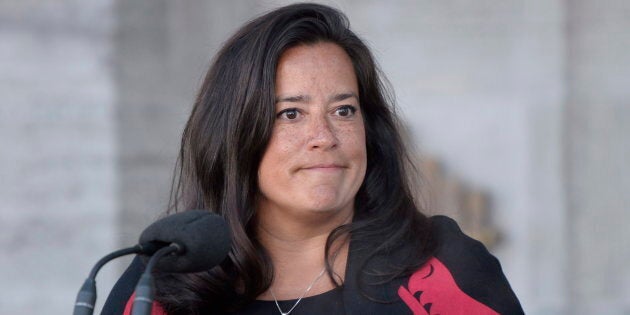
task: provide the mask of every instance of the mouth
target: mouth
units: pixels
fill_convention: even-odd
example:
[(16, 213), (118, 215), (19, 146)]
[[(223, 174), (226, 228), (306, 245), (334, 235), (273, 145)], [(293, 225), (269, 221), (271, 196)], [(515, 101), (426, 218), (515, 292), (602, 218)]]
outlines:
[(332, 164), (320, 164), (310, 165), (302, 168), (303, 170), (324, 171), (338, 171), (346, 168), (345, 166), (338, 164), (330, 163)]

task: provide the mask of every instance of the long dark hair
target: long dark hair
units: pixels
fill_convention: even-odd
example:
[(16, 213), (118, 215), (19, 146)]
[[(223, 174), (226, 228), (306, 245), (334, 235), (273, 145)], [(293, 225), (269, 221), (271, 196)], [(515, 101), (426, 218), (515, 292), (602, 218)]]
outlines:
[(206, 272), (182, 275), (162, 274), (157, 277), (157, 299), (169, 314), (193, 314), (231, 311), (253, 300), (270, 287), (273, 277), (272, 262), (255, 236), (257, 183), (258, 168), (273, 129), (275, 114), (275, 76), (279, 58), (290, 47), (326, 42), (334, 43), (342, 47), (352, 60), (359, 87), (359, 99), (366, 131), (367, 167), (365, 179), (356, 196), (354, 222), (335, 229), (328, 238), (326, 253), (329, 275), (333, 281), (330, 250), (334, 240), (349, 233), (352, 238), (367, 240), (378, 237), (380, 246), (373, 249), (368, 258), (387, 253), (401, 244), (411, 244), (413, 251), (408, 260), (390, 272), (391, 278), (407, 274), (421, 266), (430, 254), (428, 220), (418, 209), (413, 200), (408, 179), (408, 158), (391, 102), (383, 86), (380, 73), (368, 48), (349, 28), (348, 20), (341, 12), (326, 6), (315, 4), (296, 4), (279, 8), (249, 22), (227, 41), (216, 57), (204, 80), (183, 134), (178, 164), (174, 178), (171, 211), (184, 211), (192, 209), (208, 209), (223, 216), (232, 230), (233, 247), (227, 259), (220, 265)]

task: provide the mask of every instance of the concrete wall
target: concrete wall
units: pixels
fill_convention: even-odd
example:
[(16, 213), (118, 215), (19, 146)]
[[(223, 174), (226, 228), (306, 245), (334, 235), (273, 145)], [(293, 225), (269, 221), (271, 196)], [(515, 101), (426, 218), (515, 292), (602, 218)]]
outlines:
[(569, 278), (570, 295), (574, 301), (580, 301), (571, 310), (577, 313), (630, 314), (630, 231), (627, 227), (630, 222), (630, 169), (628, 162), (630, 155), (630, 91), (629, 87), (630, 69), (630, 5), (627, 1), (609, 1), (573, 1), (567, 12), (569, 18), (568, 29), (567, 86), (568, 94), (565, 131), (567, 135), (566, 156), (568, 218), (571, 223)]
[[(0, 314), (69, 314), (79, 287), (97, 258), (115, 247), (117, 205), (115, 159), (116, 155), (114, 110), (115, 98), (112, 70), (112, 31), (114, 24), (112, 2), (101, 0), (86, 4), (79, 1), (60, 1), (41, 3), (34, 1), (3, 1), (0, 6), (0, 246), (2, 253), (0, 260)], [(106, 268), (99, 282), (108, 287), (116, 273)]]
[(114, 41), (116, 49), (115, 68), (115, 82), (118, 101), (116, 114), (117, 130), (119, 187), (120, 207), (118, 222), (122, 232), (119, 242), (129, 244), (136, 240), (142, 227), (147, 225), (167, 208), (171, 180), (183, 126), (190, 111), (195, 94), (212, 56), (229, 31), (234, 29), (252, 14), (244, 2), (231, 4), (227, 2), (191, 1), (184, 2), (144, 0), (140, 1), (120, 1), (115, 9), (119, 23)]
[[(624, 165), (630, 149), (628, 91), (630, 8), (624, 1), (397, 1), (392, 2), (347, 0), (327, 3), (346, 11), (356, 32), (368, 41), (395, 90), (402, 115), (408, 122), (421, 153), (441, 160), (450, 174), (492, 195), (492, 222), (503, 231), (503, 240), (494, 250), (528, 314), (625, 314), (630, 312), (630, 272), (625, 263), (630, 257), (628, 228), (628, 168)], [(4, 100), (0, 108), (0, 172), (1, 245), (9, 257), (0, 261), (3, 296), (0, 300), (0, 313), (42, 313), (68, 313), (79, 285), (93, 263), (106, 252), (133, 243), (141, 229), (165, 209), (180, 133), (209, 60), (229, 34), (252, 16), (290, 1), (108, 1), (84, 2), (67, 0), (46, 5), (11, 0), (0, 5), (0, 93)], [(101, 302), (122, 265), (111, 266), (102, 277)]]

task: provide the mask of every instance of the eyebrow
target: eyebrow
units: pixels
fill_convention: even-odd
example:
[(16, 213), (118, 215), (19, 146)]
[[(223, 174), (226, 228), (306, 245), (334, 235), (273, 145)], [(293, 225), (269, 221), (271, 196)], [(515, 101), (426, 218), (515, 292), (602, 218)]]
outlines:
[(354, 92), (349, 92), (347, 93), (343, 93), (334, 95), (331, 97), (329, 99), (330, 102), (336, 102), (345, 100), (354, 97), (358, 102), (359, 98)]
[[(310, 101), (311, 97), (307, 95), (294, 95), (296, 96), (276, 97), (276, 103), (282, 102), (299, 103), (306, 103)], [(328, 102), (336, 102), (345, 100), (354, 97), (358, 102), (359, 98), (356, 93), (352, 92), (348, 92), (346, 93), (342, 93), (336, 94), (328, 98)]]
[(301, 103), (308, 102), (310, 99), (310, 97), (305, 95), (297, 95), (293, 96), (281, 97), (276, 97), (276, 103), (282, 102)]

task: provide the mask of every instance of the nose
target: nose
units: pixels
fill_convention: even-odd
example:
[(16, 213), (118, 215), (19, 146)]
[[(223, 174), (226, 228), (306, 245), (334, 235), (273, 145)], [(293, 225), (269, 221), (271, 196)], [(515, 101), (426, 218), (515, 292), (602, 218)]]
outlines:
[(310, 122), (309, 127), (309, 139), (308, 145), (310, 149), (317, 149), (328, 150), (334, 148), (338, 145), (338, 140), (336, 136), (334, 128), (329, 120), (325, 117), (313, 117)]

